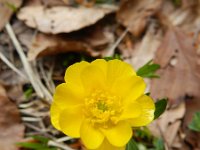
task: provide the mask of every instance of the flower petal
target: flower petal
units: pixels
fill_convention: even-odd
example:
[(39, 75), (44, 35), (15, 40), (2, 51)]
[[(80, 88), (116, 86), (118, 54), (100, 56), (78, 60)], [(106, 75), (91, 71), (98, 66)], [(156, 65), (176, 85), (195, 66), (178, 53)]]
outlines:
[(146, 87), (146, 85), (144, 81), (141, 77), (134, 75), (129, 77), (123, 78), (121, 78), (117, 80), (116, 81), (111, 88), (111, 90), (121, 97), (123, 100), (124, 98), (124, 103), (125, 101), (129, 103), (130, 103), (137, 99), (138, 98), (142, 95), (143, 95)]
[(121, 147), (117, 147), (110, 144), (107, 140), (108, 139), (104, 139), (104, 140), (100, 147), (94, 150), (125, 150), (125, 146)]
[(111, 144), (118, 147), (121, 147), (126, 145), (130, 139), (132, 135), (132, 131), (131, 126), (127, 123), (128, 122), (122, 121), (118, 123), (114, 126), (110, 128), (106, 129), (103, 130), (106, 136), (106, 137)]
[(97, 149), (102, 143), (104, 139), (104, 135), (101, 133), (102, 132), (98, 130), (93, 127), (89, 121), (86, 120), (82, 123), (80, 131), (81, 139), (86, 147), (89, 149)]
[(82, 82), (84, 86), (84, 88), (90, 92), (91, 92), (91, 90), (97, 89), (101, 88), (101, 89), (105, 87), (105, 75), (102, 70), (98, 67), (94, 65), (90, 65), (83, 69), (82, 73), (81, 71), (81, 76)]
[(59, 119), (61, 110), (60, 107), (58, 107), (56, 103), (53, 102), (50, 109), (51, 122), (52, 124), (56, 129), (60, 130)]
[(83, 118), (83, 113), (81, 107), (81, 105), (80, 105), (76, 107), (69, 107), (63, 110), (60, 115), (59, 120), (60, 127), (61, 129), (66, 135), (77, 138), (78, 137), (80, 137), (80, 127), (83, 121), (84, 117)]
[(104, 73), (106, 77), (107, 74), (107, 66), (108, 62), (106, 60), (102, 59), (98, 59), (94, 60), (91, 64), (96, 66), (99, 67)]
[(124, 78), (124, 77), (136, 75), (136, 73), (131, 65), (127, 63), (117, 59), (112, 60), (108, 61), (108, 67), (107, 72), (108, 70), (107, 75), (107, 79), (110, 84), (114, 83), (116, 79), (120, 78)]
[(142, 96), (137, 100), (140, 104), (142, 108), (142, 111), (140, 116), (136, 118), (130, 120), (132, 126), (134, 127), (145, 126), (149, 124), (154, 118), (155, 105), (154, 102), (149, 96), (144, 95)]
[(124, 107), (124, 110), (121, 116), (120, 115), (120, 120), (131, 119), (131, 118), (135, 118), (139, 116), (140, 116), (141, 112), (142, 109), (140, 104), (137, 102), (133, 102), (128, 104)]
[(74, 106), (78, 104), (83, 103), (84, 91), (82, 89), (75, 85), (70, 83), (63, 83), (59, 85), (56, 88), (56, 89), (53, 100), (54, 102), (55, 103), (56, 103), (58, 107), (62, 108), (62, 109), (67, 107), (69, 106), (73, 106), (74, 104)]
[(83, 69), (89, 65), (89, 63), (85, 61), (80, 61), (82, 62), (76, 63), (68, 67), (66, 71), (64, 79), (66, 80), (64, 81), (68, 83), (69, 82), (77, 85), (80, 86), (82, 85), (82, 81), (81, 80), (80, 75)]

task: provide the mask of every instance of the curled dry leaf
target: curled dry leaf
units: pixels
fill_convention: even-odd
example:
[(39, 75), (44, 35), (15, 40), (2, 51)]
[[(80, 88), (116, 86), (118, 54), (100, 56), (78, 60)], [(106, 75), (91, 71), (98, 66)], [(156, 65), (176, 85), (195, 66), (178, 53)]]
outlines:
[(8, 99), (5, 91), (3, 87), (0, 85), (0, 124), (0, 146), (1, 150), (18, 150), (18, 149), (15, 144), (15, 143), (21, 141), (24, 135), (24, 125), (21, 123), (20, 116), (18, 109), (15, 104), (14, 104)]
[(158, 49), (155, 59), (155, 63), (161, 64), (161, 68), (158, 72), (160, 79), (156, 79), (152, 80), (151, 89), (151, 95), (156, 99), (163, 97), (168, 97), (171, 104), (175, 104), (180, 102), (180, 101), (185, 99), (186, 96), (193, 97), (200, 97), (199, 88), (200, 90), (200, 69), (199, 58), (195, 49), (192, 43), (191, 37), (187, 36), (184, 32), (177, 28), (171, 28), (166, 34), (162, 43)]
[(127, 27), (131, 33), (135, 36), (139, 36), (142, 34), (146, 27), (149, 19), (152, 16), (158, 11), (162, 3), (162, 0), (140, 0), (127, 0), (122, 2), (119, 10), (117, 14), (118, 21), (123, 25)]
[(76, 8), (72, 7), (58, 6), (47, 8), (44, 6), (38, 5), (40, 6), (26, 6), (20, 9), (20, 11), (17, 16), (21, 20), (25, 21), (26, 25), (30, 26), (28, 27), (36, 28), (40, 31), (46, 33), (51, 33), (55, 34), (60, 33), (67, 33), (78, 30), (91, 25), (95, 23), (102, 18), (107, 14), (112, 12), (116, 10), (116, 7), (95, 7), (91, 8), (79, 7)]
[(29, 47), (28, 56), (28, 58), (30, 61), (35, 59), (35, 58), (39, 56), (52, 55), (60, 53), (64, 53), (73, 51), (74, 52), (87, 52), (87, 44), (86, 44), (83, 42), (77, 40), (67, 39), (61, 36), (57, 35), (49, 35), (40, 33), (38, 34), (37, 34), (33, 40), (33, 41)]
[(4, 26), (9, 20), (15, 10), (16, 9), (21, 5), (22, 1), (23, 0), (0, 0), (0, 21), (1, 19), (0, 24), (0, 31), (2, 30)]

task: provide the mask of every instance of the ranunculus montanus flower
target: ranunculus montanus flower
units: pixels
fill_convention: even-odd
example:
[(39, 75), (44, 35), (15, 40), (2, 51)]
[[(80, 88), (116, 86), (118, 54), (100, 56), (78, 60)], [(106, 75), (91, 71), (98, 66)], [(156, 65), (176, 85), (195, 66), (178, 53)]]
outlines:
[(87, 149), (92, 150), (124, 150), (126, 145), (132, 136), (132, 127), (138, 127), (148, 125), (153, 120), (154, 116), (155, 106), (153, 100), (148, 96), (144, 94), (146, 85), (143, 79), (137, 75), (133, 68), (129, 64), (117, 59), (106, 61), (103, 59), (97, 59), (90, 63), (83, 61), (72, 65), (67, 68), (65, 76), (65, 82), (57, 86), (50, 112), (51, 116), (51, 121), (54, 127), (69, 136), (76, 138), (80, 138)]

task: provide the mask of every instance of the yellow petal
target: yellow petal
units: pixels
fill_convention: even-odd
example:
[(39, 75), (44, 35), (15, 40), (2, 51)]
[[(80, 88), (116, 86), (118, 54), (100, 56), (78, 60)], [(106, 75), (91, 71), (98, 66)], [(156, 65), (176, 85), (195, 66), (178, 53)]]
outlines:
[(86, 148), (91, 149), (97, 149), (102, 143), (104, 139), (104, 135), (97, 129), (93, 127), (89, 121), (85, 120), (81, 126), (80, 132), (81, 138), (81, 139), (86, 147)]
[(82, 86), (82, 82), (80, 76), (81, 73), (83, 69), (89, 65), (89, 63), (84, 61), (78, 63), (76, 63), (68, 67), (66, 71), (64, 79), (66, 80), (64, 81), (68, 83), (69, 82), (75, 84), (79, 86)]
[(102, 70), (98, 67), (94, 65), (90, 65), (83, 69), (82, 73), (81, 71), (81, 76), (82, 82), (84, 86), (85, 89), (91, 92), (91, 90), (98, 89), (100, 88), (101, 89), (105, 87), (105, 75)]
[(50, 110), (51, 122), (52, 124), (56, 129), (60, 130), (59, 119), (61, 110), (57, 105), (56, 103), (52, 103)]
[(107, 64), (108, 64), (106, 60), (102, 59), (98, 59), (94, 60), (91, 64), (96, 66), (99, 67), (104, 73), (106, 77), (107, 75)]
[(107, 79), (110, 84), (114, 83), (116, 79), (121, 78), (127, 77), (129, 76), (136, 75), (136, 74), (132, 66), (129, 64), (120, 60), (116, 59), (108, 61), (107, 75)]
[(118, 147), (122, 147), (126, 145), (132, 136), (132, 131), (131, 126), (127, 123), (128, 122), (122, 121), (120, 122), (114, 126), (110, 128), (106, 129), (103, 130), (108, 141), (113, 145)]
[(104, 139), (104, 140), (100, 147), (94, 150), (125, 150), (125, 146), (121, 147), (117, 147), (110, 144), (107, 140), (108, 139)]
[(120, 78), (117, 80), (116, 81), (111, 88), (111, 90), (121, 97), (122, 99), (126, 99), (123, 101), (128, 101), (129, 103), (132, 102), (138, 98), (142, 95), (143, 95), (146, 87), (146, 85), (144, 81), (141, 77), (134, 75), (129, 77), (124, 78)]
[(140, 116), (142, 109), (141, 105), (137, 102), (133, 102), (131, 103), (127, 103), (129, 104), (125, 105), (123, 109), (124, 109), (122, 115), (120, 116), (120, 120), (124, 120), (138, 117), (139, 116)]
[(60, 127), (63, 132), (67, 135), (71, 137), (76, 137), (74, 138), (80, 137), (80, 127), (83, 121), (84, 116), (83, 115), (82, 108), (81, 110), (82, 106), (80, 105), (75, 107), (70, 107), (63, 110), (60, 115), (59, 120)]
[(66, 107), (75, 105), (83, 103), (84, 93), (84, 91), (82, 89), (75, 85), (70, 83), (63, 83), (59, 85), (56, 88), (55, 94), (54, 95), (53, 102), (57, 104), (57, 106), (61, 108), (62, 109), (66, 108)]
[(142, 108), (142, 111), (140, 116), (136, 118), (130, 120), (132, 126), (134, 127), (145, 126), (149, 124), (154, 118), (155, 105), (153, 101), (149, 96), (144, 95), (142, 96), (137, 100), (140, 104)]

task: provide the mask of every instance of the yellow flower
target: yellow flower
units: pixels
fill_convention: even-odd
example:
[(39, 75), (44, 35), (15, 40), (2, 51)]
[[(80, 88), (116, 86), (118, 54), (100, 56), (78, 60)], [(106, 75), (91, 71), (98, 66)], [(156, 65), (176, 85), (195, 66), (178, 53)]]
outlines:
[(70, 66), (66, 71), (65, 78), (65, 83), (59, 84), (54, 95), (54, 100), (50, 110), (51, 116), (51, 121), (55, 128), (63, 132), (67, 135), (73, 137), (78, 138), (80, 137), (87, 149), (104, 150), (124, 150), (126, 145), (132, 136), (132, 127), (144, 126), (148, 124), (153, 120), (155, 107), (153, 100), (144, 94), (146, 85), (142, 78), (138, 76), (130, 65), (120, 60), (114, 60), (106, 61), (103, 59), (98, 59), (90, 63), (83, 61)]

